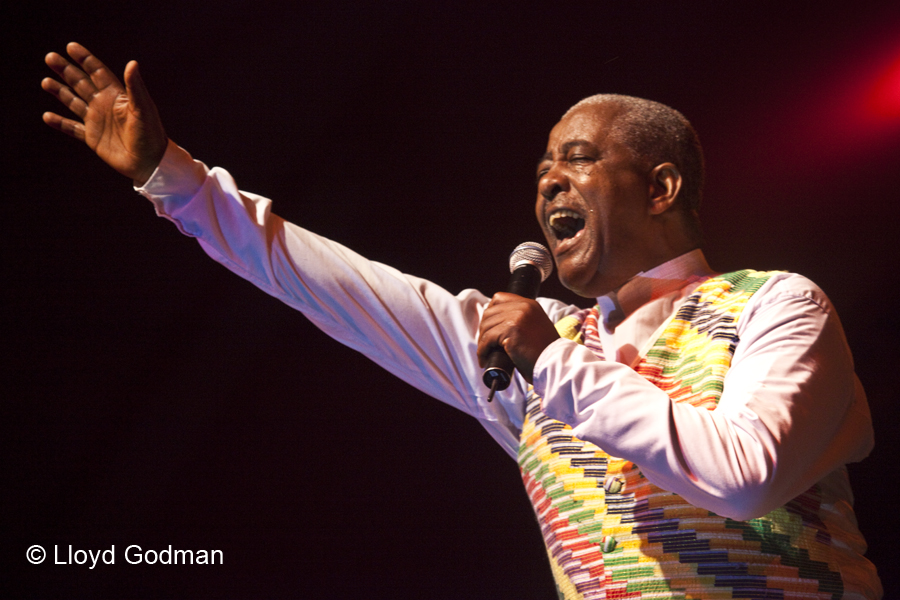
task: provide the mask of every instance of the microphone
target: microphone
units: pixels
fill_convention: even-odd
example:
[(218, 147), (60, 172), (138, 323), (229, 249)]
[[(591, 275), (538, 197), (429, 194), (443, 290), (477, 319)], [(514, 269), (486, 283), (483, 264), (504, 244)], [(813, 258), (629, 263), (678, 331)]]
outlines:
[[(542, 245), (534, 242), (525, 242), (516, 247), (510, 255), (509, 264), (511, 275), (506, 291), (530, 299), (536, 299), (540, 284), (548, 278), (554, 268), (549, 250)], [(496, 392), (504, 390), (509, 386), (515, 366), (502, 347), (498, 347), (489, 354), (486, 368), (483, 374), (483, 383), (491, 389), (486, 401), (491, 402)]]

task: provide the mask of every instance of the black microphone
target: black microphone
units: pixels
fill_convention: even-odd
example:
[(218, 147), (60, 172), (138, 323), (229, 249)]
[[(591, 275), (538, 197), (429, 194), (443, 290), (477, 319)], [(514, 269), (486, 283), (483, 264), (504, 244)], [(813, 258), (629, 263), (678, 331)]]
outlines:
[[(509, 257), (509, 265), (511, 276), (506, 291), (530, 299), (536, 299), (540, 284), (548, 278), (553, 268), (552, 258), (546, 247), (536, 242), (525, 242), (516, 247)], [(492, 351), (487, 360), (487, 366), (483, 374), (483, 383), (491, 389), (486, 401), (491, 402), (496, 392), (504, 390), (509, 386), (515, 366), (501, 346)]]

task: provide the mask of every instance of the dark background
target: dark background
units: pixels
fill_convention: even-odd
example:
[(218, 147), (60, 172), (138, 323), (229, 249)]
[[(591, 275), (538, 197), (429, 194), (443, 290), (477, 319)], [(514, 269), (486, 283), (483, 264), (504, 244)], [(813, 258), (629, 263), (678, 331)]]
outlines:
[[(874, 415), (878, 445), (868, 462), (851, 467), (859, 518), (889, 595), (896, 587), (896, 438), (898, 204), (900, 12), (896, 2), (594, 2), (538, 5), (473, 2), (218, 2), (108, 3), (90, 0), (76, 3), (4, 3), (2, 264), (4, 351), (1, 569), (0, 596), (14, 598), (553, 598), (553, 584), (538, 529), (514, 464), (473, 419), (424, 396), (327, 338), (300, 316), (215, 264), (84, 147), (44, 126), (39, 115), (58, 106), (40, 87), (44, 54), (77, 39), (120, 74), (128, 59), (137, 58), (171, 137), (205, 163), (229, 168), (244, 188), (276, 199), (276, 212), (376, 259), (458, 290), (473, 286), (489, 292), (505, 284), (504, 258), (518, 242), (541, 237), (533, 218), (534, 168), (551, 127), (571, 103), (596, 92), (616, 92), (657, 99), (686, 113), (704, 140), (709, 175), (703, 214), (708, 259), (716, 269), (784, 269), (804, 273), (823, 287), (840, 311)], [(224, 566), (130, 566), (120, 556), (129, 543), (147, 548), (222, 549)], [(88, 549), (117, 548), (116, 566), (30, 565), (24, 555), (31, 544)], [(571, 298), (554, 282), (543, 294)]]

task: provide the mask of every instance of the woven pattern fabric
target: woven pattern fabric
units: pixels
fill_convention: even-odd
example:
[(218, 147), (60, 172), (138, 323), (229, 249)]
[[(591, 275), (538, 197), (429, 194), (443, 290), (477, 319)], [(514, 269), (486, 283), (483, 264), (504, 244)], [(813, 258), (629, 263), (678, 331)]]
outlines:
[(736, 322), (750, 297), (768, 280), (770, 274), (746, 270), (720, 276), (703, 283), (680, 308), (663, 333), (648, 352), (646, 357), (636, 366), (636, 371), (664, 391), (676, 402), (686, 401), (695, 406), (714, 409), (722, 392), (724, 379), (737, 343)]
[[(830, 560), (831, 538), (819, 515), (821, 497), (816, 487), (764, 517), (741, 523), (692, 506), (679, 496), (651, 484), (633, 463), (610, 456), (594, 444), (575, 438), (570, 427), (543, 414), (540, 397), (530, 394), (519, 453), (519, 463), (526, 488), (541, 527), (560, 599), (839, 599), (844, 591), (840, 574)], [(737, 342), (736, 324), (747, 301), (769, 278), (769, 273), (739, 271), (714, 278), (700, 285), (678, 311), (635, 370), (669, 394), (671, 399), (714, 410)], [(597, 309), (578, 314), (583, 327), (564, 326), (568, 332), (576, 332), (589, 349), (600, 345), (596, 333)]]

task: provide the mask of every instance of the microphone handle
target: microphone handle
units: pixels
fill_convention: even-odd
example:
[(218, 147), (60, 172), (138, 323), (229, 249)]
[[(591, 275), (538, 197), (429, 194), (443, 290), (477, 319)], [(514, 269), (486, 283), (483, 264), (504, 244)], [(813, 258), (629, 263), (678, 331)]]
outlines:
[[(491, 389), (487, 399), (488, 403), (493, 400), (494, 392), (504, 390), (510, 385), (515, 366), (502, 347), (498, 347), (491, 352), (488, 358), (487, 365), (483, 374), (483, 383)], [(507, 288), (507, 292), (531, 299), (535, 299), (542, 280), (541, 272), (538, 268), (530, 264), (525, 263), (516, 268), (512, 273)]]
[(536, 299), (539, 288), (542, 282), (542, 276), (540, 270), (532, 264), (527, 263), (523, 263), (512, 272), (507, 288), (507, 292), (521, 296), (530, 299)]

